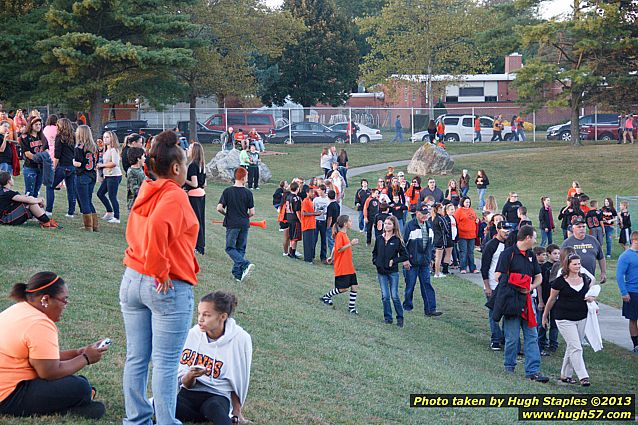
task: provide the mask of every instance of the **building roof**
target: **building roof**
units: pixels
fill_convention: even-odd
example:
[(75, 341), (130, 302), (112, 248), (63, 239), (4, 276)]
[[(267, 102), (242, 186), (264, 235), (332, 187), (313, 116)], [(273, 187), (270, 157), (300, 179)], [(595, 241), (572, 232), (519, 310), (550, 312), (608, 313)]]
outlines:
[[(431, 75), (431, 81), (440, 81), (457, 82), (466, 81), (470, 82), (483, 81), (513, 81), (516, 77), (516, 73), (511, 73), (509, 74), (483, 74), (461, 75), (456, 76), (450, 75)], [(418, 82), (424, 82), (428, 80), (428, 74), (395, 74), (390, 78)]]

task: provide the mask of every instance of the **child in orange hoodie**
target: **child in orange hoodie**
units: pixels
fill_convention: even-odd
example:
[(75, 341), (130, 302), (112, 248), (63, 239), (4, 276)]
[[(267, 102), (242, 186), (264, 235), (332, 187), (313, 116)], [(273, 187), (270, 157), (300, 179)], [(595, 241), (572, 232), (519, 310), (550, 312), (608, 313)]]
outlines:
[[(177, 135), (170, 130), (159, 134), (150, 152), (150, 166), (158, 180), (142, 184), (129, 217), (126, 235), (128, 246), (125, 252), (124, 263), (127, 267), (120, 288), (120, 302), (126, 331), (127, 353), (123, 379), (126, 415), (128, 420), (150, 423), (154, 411), (158, 423), (177, 423), (175, 416), (177, 393), (177, 368), (179, 357), (191, 324), (193, 305), (193, 287), (197, 282), (198, 264), (194, 254), (199, 225), (186, 193), (182, 188), (187, 177), (186, 158), (184, 152), (178, 144)], [(152, 389), (154, 400), (154, 409), (148, 402), (146, 395), (148, 364), (152, 357), (153, 361)]]

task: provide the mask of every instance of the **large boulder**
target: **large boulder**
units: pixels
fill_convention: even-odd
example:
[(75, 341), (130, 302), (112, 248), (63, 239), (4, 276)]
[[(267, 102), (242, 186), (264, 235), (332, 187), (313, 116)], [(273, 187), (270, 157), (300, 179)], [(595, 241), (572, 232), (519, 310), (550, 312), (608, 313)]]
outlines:
[[(232, 182), (234, 179), (234, 170), (240, 166), (239, 155), (240, 151), (236, 149), (228, 151), (223, 150), (217, 153), (215, 157), (206, 165), (207, 177), (217, 181)], [(272, 174), (267, 166), (262, 162), (260, 162), (259, 169), (259, 182), (262, 183), (268, 182), (272, 178)]]
[(454, 161), (446, 150), (437, 146), (426, 143), (415, 152), (415, 153), (407, 168), (408, 173), (424, 176), (433, 175), (444, 175), (450, 173), (453, 169), (454, 165)]

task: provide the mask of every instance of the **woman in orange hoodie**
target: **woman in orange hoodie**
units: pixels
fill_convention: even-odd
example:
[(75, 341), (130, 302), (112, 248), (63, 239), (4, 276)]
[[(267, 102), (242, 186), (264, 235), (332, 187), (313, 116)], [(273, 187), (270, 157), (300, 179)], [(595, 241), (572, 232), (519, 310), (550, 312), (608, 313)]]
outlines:
[(466, 274), (468, 269), (474, 273), (479, 272), (475, 265), (473, 252), (475, 240), (477, 236), (477, 225), (479, 221), (475, 212), (471, 207), (471, 201), (469, 197), (465, 197), (461, 199), (460, 206), (454, 214), (457, 223), (458, 235), (459, 239), (458, 241), (460, 253), (460, 262), (461, 274)]
[[(175, 419), (177, 392), (177, 373), (180, 353), (190, 328), (194, 303), (193, 287), (197, 282), (198, 264), (194, 254), (199, 228), (198, 221), (189, 202), (187, 193), (182, 190), (187, 174), (186, 159), (183, 149), (179, 146), (177, 135), (171, 131), (164, 131), (158, 135), (150, 151), (150, 167), (158, 180), (144, 182), (129, 216), (126, 235), (128, 246), (125, 252), (124, 263), (127, 267), (123, 277), (119, 293), (127, 340), (127, 352), (123, 380), (126, 416), (125, 423), (151, 423), (151, 417), (155, 414), (157, 423), (168, 424), (180, 423)], [(153, 407), (146, 397), (148, 375), (148, 364), (151, 359), (153, 364), (152, 381)]]

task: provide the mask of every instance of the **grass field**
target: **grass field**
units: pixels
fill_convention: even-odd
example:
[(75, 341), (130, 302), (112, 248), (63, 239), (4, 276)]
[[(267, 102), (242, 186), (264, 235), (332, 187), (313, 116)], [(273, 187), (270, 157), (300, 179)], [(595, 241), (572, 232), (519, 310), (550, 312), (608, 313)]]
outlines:
[[(359, 317), (351, 317), (347, 312), (347, 296), (337, 297), (335, 310), (325, 306), (317, 299), (332, 286), (332, 268), (281, 257), (281, 233), (277, 232), (271, 198), (276, 184), (272, 181), (256, 193), (256, 219), (268, 219), (268, 230), (251, 229), (247, 257), (257, 265), (253, 280), (237, 285), (230, 274), (231, 262), (224, 252), (224, 228), (207, 224), (207, 256), (199, 257), (201, 269), (195, 298), (220, 287), (234, 291), (241, 301), (235, 318), (253, 337), (254, 353), (251, 386), (243, 414), (257, 424), (379, 424), (402, 423), (471, 424), (508, 424), (516, 422), (516, 409), (409, 409), (409, 393), (636, 393), (638, 357), (609, 343), (601, 353), (584, 352), (592, 383), (591, 388), (567, 387), (553, 383), (545, 385), (525, 381), (521, 364), (514, 379), (502, 373), (502, 354), (490, 351), (484, 297), (479, 287), (455, 277), (436, 282), (437, 302), (444, 315), (438, 318), (424, 318), (419, 295), (415, 295), (415, 310), (406, 314), (405, 329), (384, 324), (379, 289), (369, 250), (363, 245), (355, 246), (355, 264), (361, 285), (358, 299)], [(62, 275), (69, 284), (71, 301), (59, 325), (62, 348), (73, 348), (107, 336), (115, 341), (101, 362), (82, 371), (99, 390), (99, 399), (107, 403), (106, 423), (120, 423), (124, 412), (121, 385), (126, 346), (118, 299), (118, 290), (121, 278), (125, 225), (102, 225), (100, 233), (85, 233), (79, 230), (80, 222), (64, 218), (65, 197), (59, 192), (55, 215), (66, 228), (61, 231), (42, 231), (32, 223), (16, 228), (0, 228), (3, 252), (0, 274), (0, 292), (7, 294), (12, 283), (25, 280), (36, 271), (52, 270)], [(615, 190), (620, 181), (627, 191), (636, 185), (636, 174), (619, 166), (635, 162), (636, 154), (630, 147), (587, 147), (574, 153), (570, 148), (559, 148), (546, 153), (514, 152), (457, 161), (458, 168), (485, 168), (492, 183), (489, 193), (497, 195), (500, 204), (509, 187), (518, 191), (524, 203), (534, 206), (542, 193), (561, 199), (573, 177), (579, 179), (588, 194), (598, 197)], [(276, 147), (291, 152), (289, 156), (267, 157), (277, 179), (299, 174), (309, 176), (317, 173), (319, 148), (315, 146)], [(377, 147), (373, 144), (348, 149), (353, 166), (409, 158), (417, 146)], [(76, 418), (53, 417), (28, 420), (0, 417), (1, 424), (84, 423)], [(213, 209), (225, 185), (211, 184), (207, 189), (207, 219), (219, 218)], [(561, 342), (560, 355), (543, 359), (542, 372), (558, 378), (564, 346)], [(12, 301), (2, 298), (0, 308), (5, 309)], [(479, 150), (468, 143), (459, 148)], [(125, 187), (120, 188), (120, 200), (125, 198)], [(604, 287), (604, 293), (615, 285), (613, 281)], [(96, 197), (98, 212), (104, 211)]]

